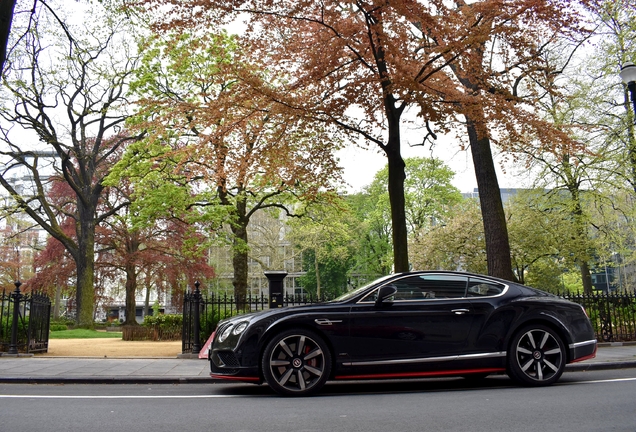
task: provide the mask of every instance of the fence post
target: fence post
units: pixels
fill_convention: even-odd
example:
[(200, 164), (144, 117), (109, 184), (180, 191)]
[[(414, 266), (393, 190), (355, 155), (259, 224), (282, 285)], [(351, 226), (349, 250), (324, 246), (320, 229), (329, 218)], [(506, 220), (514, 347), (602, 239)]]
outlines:
[(22, 295), (20, 292), (21, 281), (16, 281), (15, 283), (16, 289), (11, 295), (14, 301), (13, 315), (12, 319), (11, 340), (9, 348), (7, 354), (12, 355), (18, 355), (17, 343), (18, 324), (20, 301)]
[(194, 340), (192, 348), (192, 354), (199, 354), (201, 349), (200, 332), (200, 314), (201, 294), (199, 288), (201, 282), (197, 281), (195, 283), (195, 289), (193, 294), (194, 304), (194, 314), (193, 318), (194, 322), (194, 330), (193, 328), (194, 336)]

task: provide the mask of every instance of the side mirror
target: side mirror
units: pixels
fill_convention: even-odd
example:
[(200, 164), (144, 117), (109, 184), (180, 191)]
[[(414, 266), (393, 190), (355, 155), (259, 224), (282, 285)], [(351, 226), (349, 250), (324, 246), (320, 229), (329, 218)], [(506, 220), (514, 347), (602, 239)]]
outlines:
[(380, 306), (384, 303), (393, 303), (389, 299), (397, 293), (397, 287), (389, 284), (384, 286), (379, 289), (377, 298), (375, 304), (376, 306)]

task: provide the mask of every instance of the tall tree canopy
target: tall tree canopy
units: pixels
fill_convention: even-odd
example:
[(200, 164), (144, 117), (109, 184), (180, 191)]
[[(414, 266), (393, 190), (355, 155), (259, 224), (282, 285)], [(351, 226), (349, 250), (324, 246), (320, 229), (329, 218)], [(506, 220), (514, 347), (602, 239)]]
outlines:
[[(103, 179), (108, 173), (118, 149), (139, 137), (121, 132), (131, 104), (125, 93), (136, 58), (134, 50), (127, 50), (126, 40), (118, 37), (120, 29), (106, 16), (102, 27), (65, 27), (62, 33), (51, 21), (57, 22), (57, 17), (51, 18), (44, 10), (38, 9), (38, 19), (7, 60), (8, 73), (4, 76), (3, 96), (6, 102), (0, 111), (0, 154), (4, 162), (0, 177), (0, 184), (9, 192), (17, 211), (24, 212), (52, 236), (61, 242), (76, 262), (77, 273), (76, 296), (78, 325), (93, 326), (95, 241), (95, 226), (119, 208), (98, 214), (98, 203), (104, 191)], [(53, 178), (64, 181), (73, 190), (74, 200), (59, 203), (49, 200), (48, 192)], [(61, 227), (68, 217), (74, 221), (75, 232), (71, 236)], [(15, 180), (22, 175), (28, 182), (19, 185)]]
[(233, 251), (234, 288), (236, 296), (244, 296), (247, 290), (248, 238), (247, 227), (252, 216), (261, 209), (275, 208), (290, 212), (294, 200), (315, 200), (334, 187), (340, 172), (333, 154), (339, 144), (326, 127), (310, 122), (274, 103), (246, 83), (256, 81), (264, 83), (259, 88), (264, 89), (269, 78), (268, 73), (250, 68), (233, 38), (224, 33), (193, 36), (184, 33), (149, 39), (143, 49), (144, 59), (133, 89), (140, 97), (140, 109), (133, 126), (148, 132), (144, 140), (130, 147), (111, 182), (117, 182), (118, 176), (126, 176), (135, 181), (138, 205), (156, 217), (169, 212), (181, 213), (192, 208), (213, 230), (225, 223), (230, 226)]
[[(335, 124), (353, 140), (361, 139), (379, 147), (387, 156), (395, 271), (403, 271), (409, 268), (404, 190), (405, 168), (401, 153), (401, 127), (408, 109), (429, 126), (435, 123), (442, 132), (451, 128), (446, 121), (451, 115), (467, 125), (479, 185), (488, 205), (483, 207), (486, 224), (490, 274), (513, 278), (501, 202), (496, 202), (498, 187), (490, 147), (496, 134), (515, 132), (515, 138), (523, 136), (518, 127), (537, 127), (539, 122), (521, 102), (532, 104), (532, 97), (523, 100), (522, 87), (532, 89), (533, 72), (539, 67), (540, 52), (546, 43), (564, 34), (571, 35), (577, 30), (576, 1), (549, 1), (538, 0), (518, 1), (486, 0), (472, 3), (405, 0), (333, 1), (287, 0), (237, 0), (180, 1), (138, 1), (144, 8), (163, 11), (156, 28), (185, 29), (210, 27), (246, 17), (247, 27), (244, 37), (252, 55), (271, 73), (279, 77), (276, 88), (266, 92), (277, 102), (312, 119)], [(427, 139), (436, 135), (430, 127)]]

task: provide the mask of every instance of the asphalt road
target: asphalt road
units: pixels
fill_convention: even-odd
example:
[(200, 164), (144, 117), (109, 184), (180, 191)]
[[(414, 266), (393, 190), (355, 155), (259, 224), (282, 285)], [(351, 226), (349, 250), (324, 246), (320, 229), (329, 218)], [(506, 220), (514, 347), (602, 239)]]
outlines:
[(494, 377), (475, 383), (460, 379), (423, 380), (414, 382), (355, 382), (328, 384), (318, 396), (307, 398), (285, 398), (276, 396), (265, 386), (237, 384), (123, 385), (38, 385), (0, 384), (0, 431), (49, 431), (88, 432), (115, 431), (148, 432), (177, 431), (254, 432), (362, 431), (366, 432), (449, 431), (491, 432), (500, 431), (613, 431), (636, 432), (636, 368), (602, 371), (566, 373), (557, 385), (545, 388), (519, 388), (506, 377)]

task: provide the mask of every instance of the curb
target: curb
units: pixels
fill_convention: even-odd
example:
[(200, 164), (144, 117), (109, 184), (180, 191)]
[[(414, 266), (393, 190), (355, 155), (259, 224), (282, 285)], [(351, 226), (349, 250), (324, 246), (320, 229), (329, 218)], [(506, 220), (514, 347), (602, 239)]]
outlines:
[(621, 369), (636, 368), (636, 360), (634, 361), (625, 361), (603, 362), (587, 363), (574, 363), (566, 365), (565, 372), (597, 371), (600, 370), (612, 370)]
[(625, 342), (599, 342), (597, 343), (597, 347), (609, 347), (630, 346), (636, 346), (636, 341), (629, 341)]
[(208, 377), (4, 377), (0, 377), (0, 384), (38, 384), (45, 385), (68, 384), (214, 384), (227, 383), (227, 381), (215, 379)]
[[(230, 381), (208, 377), (166, 377), (156, 376), (140, 377), (123, 376), (119, 377), (0, 377), (0, 384), (107, 384), (226, 384)], [(621, 369), (636, 368), (636, 361), (624, 361), (618, 362), (576, 363), (566, 365), (564, 372), (578, 372)]]

